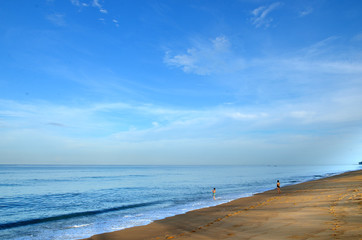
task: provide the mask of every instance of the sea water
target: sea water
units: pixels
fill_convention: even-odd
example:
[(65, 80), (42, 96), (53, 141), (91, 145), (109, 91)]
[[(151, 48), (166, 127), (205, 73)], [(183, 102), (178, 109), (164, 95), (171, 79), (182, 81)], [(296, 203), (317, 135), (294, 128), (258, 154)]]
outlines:
[[(100, 233), (109, 232), (140, 225), (145, 225), (159, 219), (184, 213), (193, 210), (218, 205), (232, 200), (275, 188), (277, 179), (284, 186), (321, 178), (348, 171), (360, 169), (359, 165), (329, 166), (76, 166), (34, 165), (0, 165), (0, 238), (9, 240), (54, 239), (64, 240), (85, 238)], [(216, 200), (212, 200), (212, 188), (216, 188)]]

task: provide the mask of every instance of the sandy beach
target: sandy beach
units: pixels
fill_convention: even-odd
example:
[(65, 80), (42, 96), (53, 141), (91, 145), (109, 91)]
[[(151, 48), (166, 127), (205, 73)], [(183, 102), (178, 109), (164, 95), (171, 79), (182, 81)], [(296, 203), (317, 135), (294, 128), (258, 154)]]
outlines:
[(267, 191), (250, 197), (238, 199), (231, 202), (213, 207), (198, 210), (156, 221), (148, 225), (131, 228), (119, 231), (92, 236), (89, 240), (110, 240), (123, 239), (127, 240), (146, 239), (248, 239), (256, 240), (277, 239), (362, 239), (362, 169), (327, 178), (284, 187), (282, 182), (281, 195), (275, 190)]

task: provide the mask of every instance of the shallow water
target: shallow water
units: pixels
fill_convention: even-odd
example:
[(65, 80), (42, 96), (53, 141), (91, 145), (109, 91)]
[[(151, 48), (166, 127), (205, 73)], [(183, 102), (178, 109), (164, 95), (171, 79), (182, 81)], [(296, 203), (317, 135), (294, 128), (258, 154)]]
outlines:
[[(280, 180), (282, 186), (303, 182), (361, 168), (357, 165), (329, 166), (68, 166), (0, 165), (0, 239), (76, 239), (88, 237), (92, 235), (150, 223), (155, 220), (183, 213), (192, 210), (219, 204), (267, 190), (275, 188), (276, 180)], [(216, 202), (212, 198), (212, 190), (216, 187)]]

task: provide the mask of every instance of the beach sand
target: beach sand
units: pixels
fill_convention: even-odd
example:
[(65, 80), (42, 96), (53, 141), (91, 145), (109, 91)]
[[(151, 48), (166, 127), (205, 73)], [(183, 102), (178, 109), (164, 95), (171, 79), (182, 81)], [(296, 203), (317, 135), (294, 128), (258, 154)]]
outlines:
[(252, 240), (295, 239), (362, 239), (362, 170), (340, 174), (339, 175), (286, 187), (281, 187), (282, 193), (278, 194), (276, 189), (213, 207), (198, 210), (156, 221), (151, 224), (93, 236), (88, 240), (114, 240), (123, 239), (127, 240), (146, 239), (206, 239), (248, 239)]

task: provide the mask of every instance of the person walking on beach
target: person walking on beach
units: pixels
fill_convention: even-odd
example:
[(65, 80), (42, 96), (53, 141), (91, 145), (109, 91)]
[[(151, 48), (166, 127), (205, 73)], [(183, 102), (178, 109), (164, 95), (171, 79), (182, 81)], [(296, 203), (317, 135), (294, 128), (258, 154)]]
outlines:
[(278, 179), (277, 182), (277, 190), (279, 195), (281, 192), (280, 187), (280, 183)]
[(213, 199), (216, 200), (215, 196), (216, 194), (216, 189), (214, 187), (212, 191), (213, 195)]

